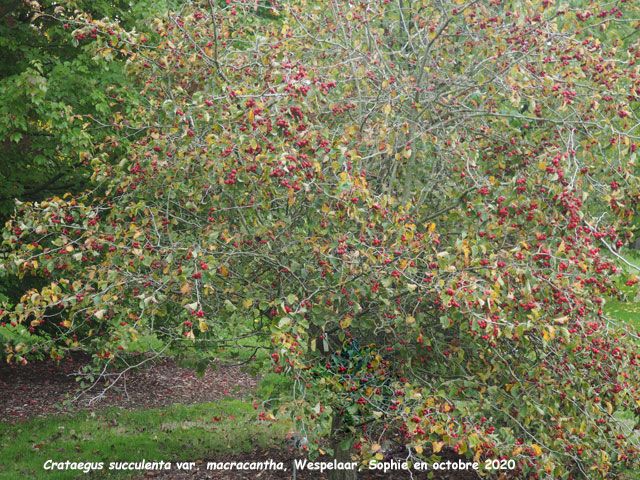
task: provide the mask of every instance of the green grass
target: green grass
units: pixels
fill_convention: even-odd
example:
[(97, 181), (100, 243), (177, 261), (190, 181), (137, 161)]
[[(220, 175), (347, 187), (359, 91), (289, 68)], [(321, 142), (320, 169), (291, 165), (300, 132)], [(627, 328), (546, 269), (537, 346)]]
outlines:
[(605, 305), (605, 313), (610, 316), (621, 322), (625, 322), (633, 325), (636, 329), (640, 329), (640, 304), (629, 302), (621, 302), (617, 300), (609, 299)]
[(86, 474), (79, 471), (44, 471), (43, 466), (48, 459), (58, 462), (104, 462), (105, 466), (114, 461), (193, 461), (227, 452), (240, 452), (282, 444), (287, 426), (281, 423), (259, 422), (252, 404), (234, 399), (225, 399), (216, 403), (192, 405), (175, 405), (166, 408), (130, 411), (112, 409), (33, 419), (13, 425), (5, 421), (0, 422), (0, 480), (45, 479), (49, 480), (70, 479), (110, 479), (141, 478), (144, 472), (96, 471)]
[[(623, 302), (613, 298), (608, 298), (603, 311), (609, 316), (622, 323), (627, 323), (640, 330), (640, 303), (632, 301)], [(616, 288), (625, 294), (630, 299), (636, 298), (636, 294), (638, 289), (638, 285), (630, 286), (626, 286), (626, 280), (633, 275), (640, 277), (640, 272), (621, 261), (617, 261), (617, 265), (622, 268), (622, 274), (617, 282)], [(623, 255), (624, 259), (631, 264), (640, 268), (640, 252), (633, 250), (628, 250)]]

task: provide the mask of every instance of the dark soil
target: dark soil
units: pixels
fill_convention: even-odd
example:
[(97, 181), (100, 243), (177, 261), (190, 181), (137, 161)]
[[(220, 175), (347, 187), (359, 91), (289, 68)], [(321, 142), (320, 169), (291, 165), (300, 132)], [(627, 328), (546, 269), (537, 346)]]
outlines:
[(192, 404), (210, 402), (229, 396), (240, 396), (255, 389), (257, 382), (256, 378), (242, 371), (240, 367), (218, 364), (215, 369), (208, 368), (203, 377), (198, 377), (193, 369), (185, 368), (169, 360), (149, 362), (146, 369), (126, 372), (112, 388), (108, 388), (104, 382), (99, 383), (89, 390), (83, 391), (76, 380), (77, 373), (88, 360), (83, 358), (77, 358), (72, 361), (64, 361), (59, 364), (53, 361), (33, 362), (23, 366), (0, 364), (0, 419), (14, 421), (33, 417), (63, 413), (62, 405), (66, 400), (77, 399), (73, 405), (74, 410), (83, 409), (101, 409), (111, 406), (126, 409), (154, 408), (174, 404)]

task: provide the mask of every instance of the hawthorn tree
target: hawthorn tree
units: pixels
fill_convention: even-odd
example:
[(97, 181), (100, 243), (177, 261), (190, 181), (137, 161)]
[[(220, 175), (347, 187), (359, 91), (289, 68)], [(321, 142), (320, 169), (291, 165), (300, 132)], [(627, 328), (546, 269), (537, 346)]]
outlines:
[[(8, 361), (19, 363), (46, 353), (58, 359), (74, 348), (92, 352), (98, 365), (125, 360), (134, 351), (186, 352), (206, 358), (229, 346), (269, 350), (272, 368), (293, 380), (288, 410), (312, 454), (329, 452), (339, 459), (381, 460), (396, 448), (411, 462), (447, 451), (475, 460), (510, 459), (521, 478), (605, 478), (638, 468), (638, 336), (602, 313), (606, 300), (617, 294), (619, 249), (629, 243), (638, 196), (635, 104), (640, 93), (636, 28), (640, 23), (638, 7), (627, 3), (557, 5), (552, 2), (366, 1), (355, 3), (313, 1), (273, 4), (265, 16), (256, 2), (191, 3), (148, 22), (149, 28), (129, 32), (110, 22), (77, 18), (77, 34), (94, 31), (96, 55), (118, 50), (128, 57), (128, 72), (143, 99), (130, 117), (114, 119), (114, 127), (132, 126), (144, 132), (114, 166), (107, 146), (92, 157), (94, 193), (23, 204), (3, 235), (11, 252), (4, 273), (45, 275), (51, 282), (43, 289), (26, 291), (19, 304), (0, 313)], [(356, 474), (334, 471), (335, 479)]]

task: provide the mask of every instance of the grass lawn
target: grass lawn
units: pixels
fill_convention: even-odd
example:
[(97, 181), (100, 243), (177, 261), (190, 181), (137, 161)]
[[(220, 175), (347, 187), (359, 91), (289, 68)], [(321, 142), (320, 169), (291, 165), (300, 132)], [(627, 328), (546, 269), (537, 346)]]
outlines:
[[(622, 302), (612, 298), (608, 298), (604, 308), (604, 313), (613, 318), (622, 324), (632, 324), (636, 329), (640, 330), (640, 303), (632, 301), (626, 302)], [(636, 297), (637, 285), (630, 287), (625, 285), (624, 281), (628, 278), (634, 275), (640, 278), (640, 271), (622, 262), (618, 262), (618, 264), (626, 275), (623, 274), (623, 280), (619, 281), (617, 288), (622, 291), (630, 298)], [(629, 250), (623, 256), (626, 261), (635, 266), (640, 268), (640, 252), (633, 250)]]
[(640, 330), (640, 303), (624, 302), (608, 299), (604, 309), (606, 314), (616, 319), (617, 321), (627, 323), (633, 325), (635, 328)]
[(225, 399), (220, 402), (185, 406), (175, 405), (165, 408), (128, 411), (113, 408), (100, 411), (88, 411), (70, 415), (50, 416), (16, 423), (0, 422), (0, 478), (4, 480), (17, 480), (43, 478), (50, 480), (85, 478), (93, 479), (112, 478), (139, 478), (144, 472), (103, 471), (86, 474), (79, 471), (44, 471), (43, 466), (48, 459), (58, 462), (103, 462), (106, 468), (110, 462), (131, 461), (190, 461), (223, 452), (242, 452), (282, 444), (287, 426), (281, 423), (260, 422), (256, 411), (251, 403), (234, 399)]
[[(608, 298), (604, 308), (604, 313), (613, 318), (622, 324), (630, 324), (640, 331), (640, 303), (632, 301), (626, 302), (622, 302), (613, 298)], [(625, 280), (633, 276), (640, 277), (640, 271), (618, 260), (617, 264), (623, 270), (622, 280), (618, 281), (617, 289), (625, 293), (631, 299), (636, 297), (638, 284), (630, 287), (625, 285)], [(639, 268), (640, 268), (640, 252), (636, 250), (628, 250), (622, 255), (627, 262)]]

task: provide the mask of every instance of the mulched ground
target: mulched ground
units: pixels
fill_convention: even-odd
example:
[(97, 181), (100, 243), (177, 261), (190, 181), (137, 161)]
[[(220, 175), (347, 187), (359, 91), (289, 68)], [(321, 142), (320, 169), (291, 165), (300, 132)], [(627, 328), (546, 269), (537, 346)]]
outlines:
[(214, 370), (208, 369), (203, 377), (198, 377), (192, 369), (182, 367), (169, 360), (158, 361), (145, 370), (127, 372), (116, 386), (106, 391), (102, 397), (98, 398), (106, 385), (100, 384), (83, 394), (76, 380), (76, 374), (88, 360), (83, 358), (77, 358), (72, 361), (65, 361), (58, 364), (52, 361), (33, 362), (23, 366), (12, 366), (0, 362), (0, 419), (15, 421), (32, 417), (64, 413), (59, 406), (66, 400), (80, 397), (74, 404), (74, 410), (103, 408), (113, 406), (125, 409), (152, 408), (175, 404), (192, 404), (210, 402), (229, 396), (240, 396), (255, 389), (258, 379), (242, 371), (240, 367), (220, 365)]
[[(0, 418), (15, 424), (32, 417), (61, 414), (65, 411), (59, 407), (66, 400), (80, 396), (74, 404), (74, 409), (101, 409), (108, 406), (130, 409), (152, 408), (175, 404), (192, 404), (210, 402), (229, 396), (241, 397), (254, 392), (258, 379), (244, 372), (237, 366), (219, 365), (214, 369), (208, 369), (203, 377), (198, 377), (192, 369), (182, 367), (171, 360), (153, 361), (148, 369), (127, 372), (117, 388), (108, 389), (99, 399), (98, 395), (104, 388), (104, 384), (97, 385), (94, 389), (83, 393), (75, 379), (77, 373), (89, 360), (79, 356), (72, 361), (57, 363), (52, 361), (34, 362), (24, 366), (12, 366), (0, 362)], [(223, 454), (196, 461), (196, 469), (186, 472), (176, 470), (149, 472), (140, 476), (140, 480), (293, 480), (293, 458), (300, 458), (296, 451), (283, 449), (281, 444), (269, 450), (257, 450), (249, 453)], [(269, 470), (256, 471), (240, 470), (206, 470), (206, 462), (254, 462), (271, 460), (282, 463), (287, 471)], [(426, 472), (394, 470), (386, 473), (379, 471), (363, 471), (358, 473), (358, 480), (420, 480), (428, 478)], [(473, 472), (446, 471), (431, 477), (436, 480), (477, 480), (481, 478)], [(296, 472), (296, 480), (328, 480), (327, 473), (305, 470)], [(326, 458), (318, 460), (331, 461)]]

